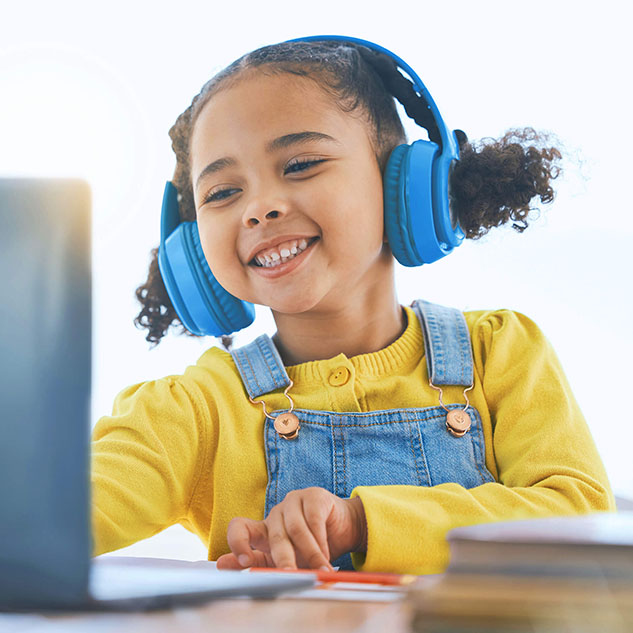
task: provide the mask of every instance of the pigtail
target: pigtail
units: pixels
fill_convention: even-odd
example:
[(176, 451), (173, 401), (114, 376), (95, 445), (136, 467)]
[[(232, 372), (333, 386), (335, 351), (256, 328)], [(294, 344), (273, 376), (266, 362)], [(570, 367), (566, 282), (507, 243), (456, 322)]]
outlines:
[[(158, 264), (158, 248), (154, 248), (150, 254), (150, 262), (148, 274), (146, 281), (136, 289), (135, 294), (142, 308), (134, 320), (136, 328), (144, 328), (148, 330), (145, 339), (156, 347), (171, 325), (181, 325), (181, 333), (193, 336), (184, 326), (180, 320), (166, 290)], [(183, 193), (189, 188), (186, 184), (189, 172), (189, 166), (187, 146), (188, 142), (188, 132), (191, 109), (191, 105), (179, 117), (169, 132), (172, 143), (172, 147), (177, 159), (176, 169), (172, 181), (178, 191), (179, 210), (181, 218), (186, 218), (192, 214), (190, 209), (193, 205), (192, 194), (185, 195), (183, 200)]]
[(528, 214), (535, 209), (531, 204), (537, 197), (543, 205), (554, 200), (554, 192), (551, 182), (561, 174), (559, 163), (562, 153), (555, 147), (547, 146), (550, 140), (548, 135), (539, 133), (531, 128), (510, 130), (499, 140), (486, 138), (471, 144), (464, 133), (460, 131), (456, 134), (460, 147), (460, 160), (455, 164), (451, 177), (451, 205), (467, 238), (479, 239), (491, 229), (511, 222), (512, 228), (521, 233), (528, 227)]
[[(148, 275), (146, 281), (136, 289), (135, 294), (142, 308), (134, 320), (135, 327), (148, 329), (145, 339), (156, 347), (171, 326), (180, 326), (180, 335), (197, 336), (186, 329), (179, 318), (166, 290), (158, 264), (158, 247), (151, 251)], [(212, 81), (207, 83), (193, 100), (191, 105), (179, 116), (169, 132), (173, 150), (176, 156), (176, 166), (172, 182), (178, 192), (179, 215), (182, 221), (195, 221), (196, 214), (190, 174), (189, 153), (189, 143), (194, 109), (210, 92), (213, 87)], [(223, 336), (219, 338), (226, 351), (230, 350), (234, 338), (230, 336)]]
[[(136, 328), (147, 328), (146, 340), (154, 345), (158, 344), (170, 326), (175, 323), (182, 325), (167, 293), (158, 265), (158, 248), (154, 248), (150, 254), (151, 259), (147, 278), (145, 282), (136, 289), (135, 294), (137, 299), (143, 307), (134, 320)], [(191, 334), (182, 326), (183, 333)]]

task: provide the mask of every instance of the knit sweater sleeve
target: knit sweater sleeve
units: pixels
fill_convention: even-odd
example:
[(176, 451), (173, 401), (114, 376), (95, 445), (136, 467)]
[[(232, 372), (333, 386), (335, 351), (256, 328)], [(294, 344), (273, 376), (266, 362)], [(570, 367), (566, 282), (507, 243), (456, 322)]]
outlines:
[(153, 535), (184, 518), (202, 468), (203, 457), (206, 451), (205, 423), (208, 413), (197, 396), (194, 385), (189, 385), (180, 377), (169, 377), (160, 380), (134, 385), (122, 391), (116, 398), (111, 416), (102, 417), (94, 427), (91, 453), (92, 495), (93, 556), (123, 547)]
[(604, 468), (588, 428), (553, 349), (538, 327), (521, 313), (503, 311), (483, 313), (471, 327), (476, 378), (481, 384), (491, 414), (493, 451), (498, 481), (467, 489), (453, 482), (429, 487), (405, 486), (356, 487), (352, 496), (360, 496), (366, 512), (368, 535), (366, 554), (351, 554), (355, 567), (367, 571), (377, 570), (423, 574), (442, 572), (448, 563), (449, 551), (446, 536), (448, 530), (457, 526), (503, 520), (615, 510), (615, 503)]

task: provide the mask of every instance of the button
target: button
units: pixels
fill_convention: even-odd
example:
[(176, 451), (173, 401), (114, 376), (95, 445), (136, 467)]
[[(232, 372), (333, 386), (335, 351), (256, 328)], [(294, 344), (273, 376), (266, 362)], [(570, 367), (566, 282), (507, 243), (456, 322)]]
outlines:
[(461, 437), (471, 428), (471, 420), (469, 414), (464, 410), (454, 410), (449, 411), (446, 420), (446, 428), (454, 437)]
[(334, 386), (341, 386), (347, 383), (350, 377), (350, 371), (345, 367), (339, 367), (332, 372), (329, 377), (329, 383)]
[(285, 439), (293, 439), (298, 435), (298, 431), (300, 428), (299, 420), (296, 415), (290, 412), (280, 414), (275, 418), (274, 427), (278, 434)]

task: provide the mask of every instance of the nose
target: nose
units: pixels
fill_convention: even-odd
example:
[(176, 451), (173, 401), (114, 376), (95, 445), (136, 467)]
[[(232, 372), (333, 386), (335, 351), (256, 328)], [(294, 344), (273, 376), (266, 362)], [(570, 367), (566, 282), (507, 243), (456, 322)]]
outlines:
[(271, 220), (278, 219), (282, 217), (288, 213), (288, 202), (277, 196), (272, 196), (262, 193), (253, 197), (248, 203), (244, 211), (242, 219), (244, 226), (248, 227), (252, 227), (261, 223), (265, 223)]
[[(244, 224), (248, 227), (256, 226), (258, 224), (262, 221), (261, 217), (258, 215), (250, 214), (246, 214), (244, 220)], [(271, 210), (264, 215), (265, 220), (275, 219), (275, 218), (279, 217), (280, 213), (278, 210)]]

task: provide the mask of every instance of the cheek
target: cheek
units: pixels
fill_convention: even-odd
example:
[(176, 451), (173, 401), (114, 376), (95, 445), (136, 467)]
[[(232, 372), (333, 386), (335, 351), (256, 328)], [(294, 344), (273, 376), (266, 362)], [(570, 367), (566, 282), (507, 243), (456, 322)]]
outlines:
[(361, 230), (366, 233), (379, 227), (381, 235), (384, 223), (382, 179), (373, 174), (369, 175), (352, 174), (348, 179), (343, 179), (334, 185), (328, 183), (327, 194), (322, 201), (322, 208), (337, 209), (337, 221), (340, 226), (345, 228), (349, 231)]
[(383, 188), (382, 177), (377, 179), (374, 178), (367, 188), (369, 194), (367, 199), (368, 221), (371, 225), (372, 238), (383, 244), (386, 232), (384, 217), (384, 209)]
[(363, 194), (357, 198), (355, 206), (355, 213), (348, 218), (350, 225), (348, 228), (348, 232), (355, 235), (355, 239), (361, 243), (365, 244), (367, 249), (371, 251), (381, 247), (385, 232), (384, 213), (384, 209), (382, 197), (382, 189), (377, 190), (368, 188), (363, 190)]
[(223, 230), (218, 226), (201, 225), (199, 221), (198, 226), (201, 245), (206, 260), (213, 273), (219, 280), (227, 274), (226, 271), (230, 270), (233, 263), (231, 256), (235, 257), (235, 253), (231, 246), (232, 242)]
[(348, 173), (346, 181), (347, 186), (340, 193), (345, 192), (350, 208), (356, 209), (356, 213), (347, 219), (357, 231), (362, 225), (364, 234), (369, 237), (379, 233), (381, 241), (384, 229), (383, 182), (380, 171), (372, 156), (363, 165)]

